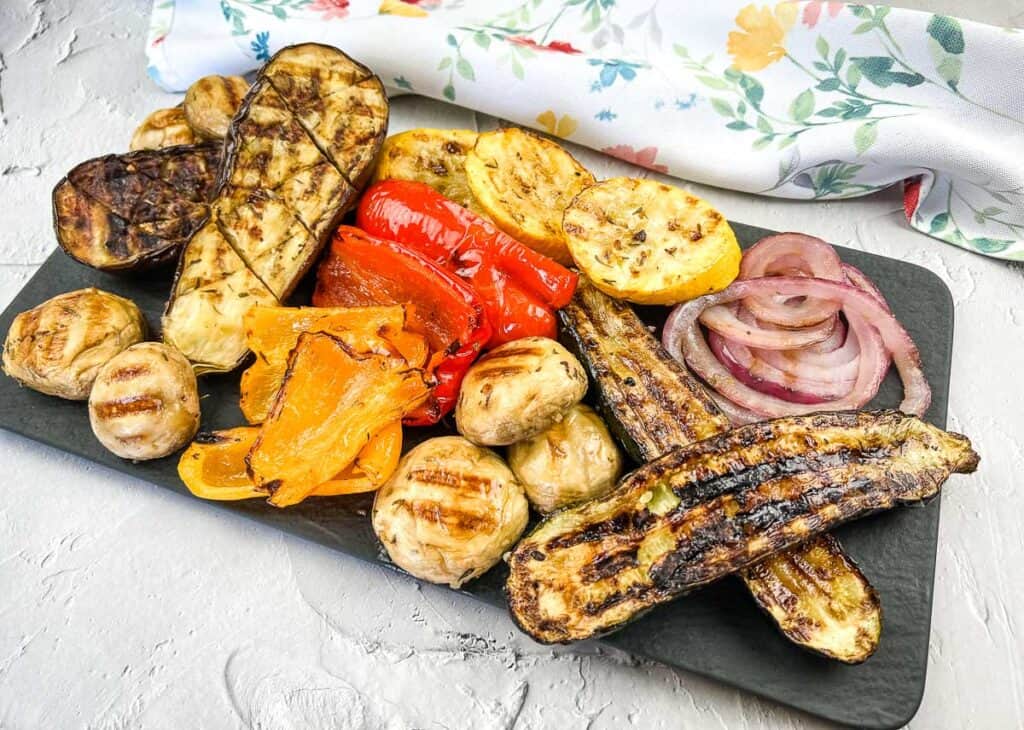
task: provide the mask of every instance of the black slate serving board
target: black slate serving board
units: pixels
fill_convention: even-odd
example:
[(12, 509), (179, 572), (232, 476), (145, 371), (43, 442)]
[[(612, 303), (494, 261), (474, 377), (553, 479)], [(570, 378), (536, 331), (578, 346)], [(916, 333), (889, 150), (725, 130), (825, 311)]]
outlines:
[[(611, 646), (701, 674), (836, 722), (870, 728), (902, 727), (915, 713), (923, 694), (927, 661), (939, 511), (938, 499), (925, 506), (899, 509), (841, 527), (836, 534), (879, 591), (884, 611), (883, 637), (877, 653), (861, 666), (847, 666), (804, 652), (786, 641), (757, 607), (739, 580), (727, 579), (660, 608), (603, 641)], [(919, 347), (934, 397), (927, 420), (945, 427), (953, 329), (953, 303), (946, 285), (934, 274), (919, 266), (839, 247), (842, 258), (860, 268), (876, 282)], [(21, 387), (10, 378), (0, 376), (0, 427), (191, 497), (176, 475), (176, 457), (133, 464), (109, 453), (93, 438), (84, 404), (49, 397)], [(196, 501), (204, 508), (228, 509), (366, 561), (389, 564), (373, 534), (367, 514), (372, 495), (312, 499), (283, 511), (254, 500), (234, 503)], [(76, 263), (59, 251), (54, 252), (0, 317), (0, 332), (6, 333), (15, 315), (59, 293), (92, 285), (130, 298), (140, 306), (155, 332), (169, 288), (169, 272), (139, 277), (104, 274)], [(203, 429), (223, 428), (244, 423), (238, 407), (238, 374), (201, 378)], [(504, 570), (499, 566), (461, 592), (500, 607)], [(898, 379), (891, 372), (872, 406), (891, 407), (898, 405), (902, 392)], [(732, 224), (744, 247), (773, 232), (741, 224)], [(449, 431), (441, 426), (431, 429), (406, 429), (407, 448), (428, 437)], [(667, 310), (646, 310), (642, 313), (651, 325), (661, 325)]]

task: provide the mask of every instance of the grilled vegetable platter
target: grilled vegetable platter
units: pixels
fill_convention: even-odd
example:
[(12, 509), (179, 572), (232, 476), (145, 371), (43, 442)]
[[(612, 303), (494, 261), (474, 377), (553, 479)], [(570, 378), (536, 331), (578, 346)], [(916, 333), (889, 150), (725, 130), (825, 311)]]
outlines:
[[(329, 529), (373, 536), (389, 562), (421, 580), (461, 588), (499, 579), (515, 625), (540, 643), (571, 643), (620, 632), (651, 610), (719, 580), (734, 579), (787, 641), (832, 663), (867, 662), (882, 642), (886, 599), (832, 532), (844, 522), (934, 498), (951, 475), (974, 472), (979, 460), (967, 438), (935, 426), (927, 361), (876, 281), (825, 241), (799, 232), (740, 240), (722, 212), (683, 189), (645, 178), (597, 179), (557, 142), (511, 126), (492, 131), (417, 129), (387, 137), (389, 107), (384, 88), (372, 71), (333, 47), (305, 43), (278, 51), (251, 80), (207, 76), (188, 90), (182, 106), (155, 112), (140, 124), (127, 151), (81, 162), (53, 190), (54, 232), (80, 287), (34, 303), (11, 319), (3, 349), (3, 371), (28, 391), (89, 403), (76, 415), (126, 470), (148, 475), (173, 462), (178, 482), (197, 498), (225, 503), (278, 524), (341, 508), (349, 516)], [(874, 408), (879, 391), (899, 382), (903, 393), (889, 409)], [(201, 392), (233, 394), (209, 413)], [(104, 289), (146, 291), (138, 304)], [(159, 327), (142, 314), (161, 300)]]

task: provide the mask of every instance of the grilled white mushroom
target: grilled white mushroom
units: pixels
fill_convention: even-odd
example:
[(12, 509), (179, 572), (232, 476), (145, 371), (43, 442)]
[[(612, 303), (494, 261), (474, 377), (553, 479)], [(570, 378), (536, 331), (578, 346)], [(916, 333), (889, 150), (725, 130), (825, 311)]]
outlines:
[(456, 410), (456, 421), (459, 432), (471, 441), (484, 445), (507, 445), (536, 435), (560, 420), (567, 410), (585, 395), (587, 384), (586, 375), (578, 360), (557, 341), (541, 337), (528, 337), (501, 345), (485, 355), (470, 368), (462, 384)]
[(198, 141), (196, 135), (188, 124), (181, 106), (164, 109), (160, 109), (153, 112), (138, 126), (133, 134), (129, 147), (131, 151), (146, 149), (157, 149), (172, 146), (193, 144)]
[(530, 503), (543, 514), (570, 504), (603, 496), (613, 488), (622, 471), (622, 457), (605, 424), (591, 408), (580, 403), (571, 408), (561, 421), (539, 434), (509, 447), (508, 462), (519, 481), (523, 484)]
[(132, 346), (108, 362), (100, 371), (89, 398), (89, 414), (93, 431), (99, 441), (113, 453), (126, 459), (145, 460), (164, 457), (184, 447), (198, 431), (200, 412), (196, 378), (189, 362), (178, 350), (161, 343), (147, 342)]
[(249, 88), (249, 84), (241, 76), (228, 76), (210, 75), (197, 80), (187, 90), (182, 107), (184, 116), (193, 132), (206, 139), (223, 139)]
[(142, 340), (146, 330), (144, 318), (136, 305), (130, 300), (93, 288), (88, 288), (62, 294), (18, 315), (13, 322), (5, 340), (3, 352), (3, 370), (24, 385), (40, 392), (72, 400), (86, 400), (101, 367), (126, 348)]
[(392, 478), (376, 494), (371, 524), (392, 561), (417, 578), (457, 588), (489, 570), (517, 541), (528, 523), (528, 506), (521, 486), (503, 460), (492, 451), (479, 447), (460, 437), (451, 436), (431, 439), (417, 446), (404, 456)]

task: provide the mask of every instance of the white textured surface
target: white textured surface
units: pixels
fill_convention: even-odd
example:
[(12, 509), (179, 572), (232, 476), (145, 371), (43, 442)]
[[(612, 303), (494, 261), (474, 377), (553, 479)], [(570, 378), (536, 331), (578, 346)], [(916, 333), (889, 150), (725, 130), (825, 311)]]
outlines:
[[(503, 613), (441, 590), (410, 581), (0, 431), (4, 482), (0, 490), (0, 728), (317, 728), (620, 728), (627, 727), (814, 728), (821, 723), (701, 678), (585, 647), (551, 652), (520, 637)], [(771, 228), (801, 230), (844, 244), (922, 264), (937, 272), (954, 291), (957, 320), (949, 425), (970, 434), (983, 458), (979, 475), (958, 481), (944, 496), (929, 675), (924, 701), (913, 727), (1019, 728), (1024, 711), (1024, 571), (1024, 504), (1020, 373), (1024, 371), (1024, 267), (991, 261), (924, 238), (903, 225), (899, 191), (836, 204), (774, 201), (693, 185), (732, 218)], [(0, 15), (0, 306), (5, 306), (53, 248), (48, 192), (63, 173), (79, 160), (126, 147), (132, 128), (149, 110), (178, 100), (157, 90), (145, 77), (142, 49), (147, 6), (138, 0), (2, 0)], [(469, 112), (407, 97), (395, 103), (392, 127), (490, 125)], [(998, 23), (1024, 25), (1024, 0), (923, 1), (903, 3)], [(593, 154), (580, 154), (599, 176), (626, 167)]]

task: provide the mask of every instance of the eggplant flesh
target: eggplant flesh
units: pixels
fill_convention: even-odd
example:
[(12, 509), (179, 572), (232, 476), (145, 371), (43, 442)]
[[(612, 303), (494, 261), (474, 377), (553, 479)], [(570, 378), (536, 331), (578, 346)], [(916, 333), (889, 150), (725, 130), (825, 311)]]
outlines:
[(540, 523), (512, 552), (506, 590), (512, 616), (524, 631), (542, 643), (571, 642), (610, 633), (653, 607), (733, 573), (754, 566), (772, 554), (798, 545), (847, 521), (898, 505), (932, 498), (951, 473), (973, 473), (979, 460), (966, 437), (944, 431), (898, 411), (816, 413), (752, 424), (674, 450), (628, 475), (609, 496), (557, 512)]
[[(700, 383), (681, 364), (672, 359), (628, 304), (611, 299), (582, 276), (575, 297), (560, 313), (564, 338), (587, 369), (603, 416), (631, 457), (638, 463), (650, 461), (677, 447), (726, 431), (731, 425)], [(881, 633), (882, 611), (878, 593), (836, 539), (827, 537), (771, 555), (754, 568), (739, 573), (757, 603), (789, 640), (809, 650), (852, 665), (867, 660), (877, 648)]]
[(74, 259), (89, 266), (106, 271), (141, 270), (172, 262), (185, 244), (202, 225), (209, 213), (207, 203), (215, 187), (222, 156), (220, 144), (177, 146), (95, 158), (76, 165), (56, 186), (53, 193), (54, 226), (59, 246)]
[(360, 189), (368, 179), (388, 125), (388, 103), (382, 84), (371, 71), (333, 47), (316, 44), (303, 44), (282, 49), (264, 65), (227, 131), (224, 160), (207, 225), (191, 239), (182, 254), (175, 282), (163, 317), (164, 339), (183, 351), (199, 372), (229, 372), (247, 356), (242, 319), (251, 304), (284, 302), (313, 263), (344, 214), (355, 204)]

